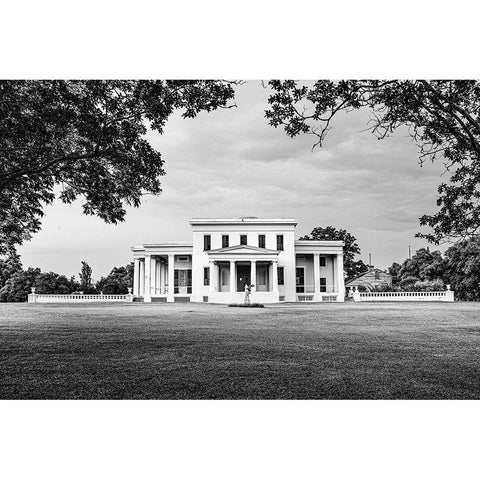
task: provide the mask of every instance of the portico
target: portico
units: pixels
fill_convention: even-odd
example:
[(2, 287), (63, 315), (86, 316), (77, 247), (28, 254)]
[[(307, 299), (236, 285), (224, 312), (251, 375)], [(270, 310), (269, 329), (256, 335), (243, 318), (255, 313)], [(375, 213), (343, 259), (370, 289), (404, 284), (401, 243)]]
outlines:
[(235, 303), (243, 301), (246, 284), (252, 285), (251, 302), (267, 302), (278, 301), (278, 257), (279, 251), (245, 245), (231, 247), (224, 248), (208, 251), (208, 256), (210, 272), (209, 291), (209, 301), (224, 303)]

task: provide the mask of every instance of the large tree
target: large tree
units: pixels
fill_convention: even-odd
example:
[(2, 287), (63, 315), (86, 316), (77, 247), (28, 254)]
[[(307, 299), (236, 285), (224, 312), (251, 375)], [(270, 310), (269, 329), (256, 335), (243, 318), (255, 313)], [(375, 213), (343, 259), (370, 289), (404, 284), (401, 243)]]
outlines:
[(421, 281), (431, 281), (445, 278), (446, 270), (446, 262), (440, 251), (432, 251), (428, 248), (419, 248), (411, 258), (404, 261), (398, 273), (402, 280), (408, 277), (418, 278)]
[(458, 242), (445, 251), (445, 257), (447, 261), (447, 280), (451, 284), (457, 298), (464, 300), (471, 300), (480, 301), (480, 238), (465, 240)]
[(411, 136), (420, 148), (420, 164), (429, 159), (442, 158), (450, 175), (448, 183), (442, 183), (438, 189), (439, 196), (437, 202), (439, 209), (434, 215), (423, 215), (420, 219), (420, 225), (430, 227), (430, 233), (416, 235), (437, 243), (444, 239), (459, 237), (467, 237), (480, 234), (480, 82), (471, 80), (404, 80), (376, 81), (350, 80), (335, 82), (323, 80), (307, 85), (291, 80), (273, 80), (268, 83), (273, 90), (269, 100), (269, 107), (265, 114), (273, 127), (283, 126), (287, 134), (292, 137), (303, 133), (314, 135), (316, 139), (315, 145), (322, 146), (333, 119), (338, 112), (366, 108), (372, 113), (371, 124), (372, 131), (380, 138), (387, 136), (400, 126), (407, 126)]
[(107, 277), (102, 277), (96, 284), (96, 290), (105, 294), (124, 294), (128, 293), (128, 290), (133, 284), (134, 267), (133, 262), (123, 267), (114, 267)]
[(355, 262), (355, 255), (362, 253), (357, 243), (357, 239), (351, 234), (344, 229), (338, 229), (332, 226), (328, 226), (326, 227), (315, 227), (309, 235), (306, 235), (300, 238), (300, 240), (336, 240), (344, 242), (343, 252), (344, 256), (344, 270), (346, 274), (347, 281), (359, 274), (368, 270), (368, 266), (361, 260)]
[(230, 106), (229, 101), (234, 97), (233, 82), (204, 80), (200, 81), (0, 81), (0, 255), (31, 237), (40, 228), (45, 204), (51, 203), (56, 197), (55, 186), (60, 188), (59, 198), (66, 203), (70, 203), (80, 196), (84, 199), (83, 208), (85, 214), (96, 215), (107, 222), (115, 223), (124, 219), (126, 205), (139, 206), (143, 193), (158, 194), (162, 191), (159, 178), (165, 174), (161, 154), (152, 147), (144, 137), (149, 129), (162, 133), (167, 120), (174, 111), (181, 110), (183, 118), (193, 118), (200, 112)]

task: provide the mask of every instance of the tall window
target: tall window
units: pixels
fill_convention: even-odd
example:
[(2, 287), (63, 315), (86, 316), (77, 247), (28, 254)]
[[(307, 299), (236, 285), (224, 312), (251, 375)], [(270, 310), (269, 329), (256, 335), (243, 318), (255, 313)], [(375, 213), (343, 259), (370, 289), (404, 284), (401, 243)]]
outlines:
[(240, 245), (247, 245), (247, 235), (240, 235)]
[(265, 235), (261, 234), (259, 235), (258, 236), (258, 246), (261, 248), (265, 248)]
[(326, 265), (326, 257), (322, 256), (320, 256), (320, 267), (325, 267)]
[(208, 286), (210, 283), (210, 268), (208, 267), (204, 267), (204, 285)]
[(283, 235), (277, 235), (277, 250), (284, 250), (284, 239)]
[(222, 235), (222, 248), (225, 248), (229, 247), (229, 235)]
[(326, 292), (326, 281), (327, 281), (326, 277), (320, 277), (320, 292)]
[(174, 293), (183, 293), (192, 294), (192, 269), (174, 269)]
[(211, 250), (211, 236), (209, 235), (204, 235), (204, 251), (208, 251)]
[(278, 285), (284, 285), (284, 267), (278, 267)]

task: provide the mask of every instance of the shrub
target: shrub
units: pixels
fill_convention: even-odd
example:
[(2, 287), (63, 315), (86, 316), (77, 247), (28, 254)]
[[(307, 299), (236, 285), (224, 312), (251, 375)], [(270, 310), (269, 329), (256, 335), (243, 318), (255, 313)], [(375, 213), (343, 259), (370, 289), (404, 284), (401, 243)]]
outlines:
[(253, 308), (264, 308), (264, 305), (259, 303), (243, 304), (245, 303), (237, 303), (235, 304), (230, 304), (227, 306), (232, 307), (236, 307)]

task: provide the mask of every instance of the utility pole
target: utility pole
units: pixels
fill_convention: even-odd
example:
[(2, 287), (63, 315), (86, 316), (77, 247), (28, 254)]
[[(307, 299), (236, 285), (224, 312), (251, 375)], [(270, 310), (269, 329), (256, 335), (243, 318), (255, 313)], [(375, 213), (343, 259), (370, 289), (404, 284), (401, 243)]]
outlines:
[(372, 264), (372, 255), (373, 254), (369, 253), (369, 265), (371, 268)]
[(409, 245), (408, 249), (409, 247), (409, 259), (411, 259), (411, 246)]

